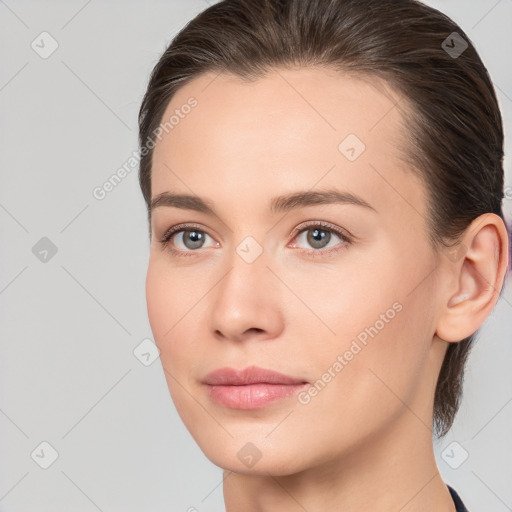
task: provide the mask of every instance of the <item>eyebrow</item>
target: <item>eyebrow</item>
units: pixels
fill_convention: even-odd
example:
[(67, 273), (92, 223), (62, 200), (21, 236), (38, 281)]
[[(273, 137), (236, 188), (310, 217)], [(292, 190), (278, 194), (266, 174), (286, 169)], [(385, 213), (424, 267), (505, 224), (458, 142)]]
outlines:
[[(272, 198), (269, 203), (269, 208), (272, 213), (286, 212), (303, 207), (317, 205), (340, 204), (348, 204), (360, 206), (371, 210), (376, 211), (372, 206), (360, 197), (354, 194), (331, 189), (322, 191), (308, 191), (292, 193)], [(160, 207), (173, 207), (181, 209), (191, 210), (211, 215), (217, 216), (213, 204), (197, 196), (184, 194), (176, 194), (168, 192), (164, 192), (154, 197), (151, 201), (150, 211)]]

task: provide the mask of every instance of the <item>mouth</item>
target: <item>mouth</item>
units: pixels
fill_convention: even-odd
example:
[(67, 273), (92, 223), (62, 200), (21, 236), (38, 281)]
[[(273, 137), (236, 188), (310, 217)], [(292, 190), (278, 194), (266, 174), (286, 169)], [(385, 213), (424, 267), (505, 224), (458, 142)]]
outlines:
[(253, 366), (240, 370), (229, 368), (222, 368), (208, 374), (203, 381), (211, 400), (224, 407), (235, 409), (258, 409), (278, 400), (284, 399), (297, 393), (308, 385), (306, 381), (266, 369)]

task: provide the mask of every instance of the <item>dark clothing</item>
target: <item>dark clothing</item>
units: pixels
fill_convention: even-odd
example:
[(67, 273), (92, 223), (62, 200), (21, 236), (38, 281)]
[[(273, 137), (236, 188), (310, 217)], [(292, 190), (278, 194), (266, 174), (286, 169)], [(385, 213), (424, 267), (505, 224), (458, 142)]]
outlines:
[(453, 500), (455, 504), (456, 510), (456, 512), (468, 512), (468, 511), (457, 492), (451, 487), (447, 485)]

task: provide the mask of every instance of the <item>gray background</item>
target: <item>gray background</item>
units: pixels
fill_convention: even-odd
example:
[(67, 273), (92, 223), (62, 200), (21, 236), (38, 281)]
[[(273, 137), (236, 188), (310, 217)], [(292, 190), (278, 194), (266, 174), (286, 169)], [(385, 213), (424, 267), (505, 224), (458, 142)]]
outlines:
[[(132, 352), (145, 338), (153, 338), (147, 318), (144, 285), (149, 250), (144, 202), (138, 187), (136, 166), (104, 200), (96, 200), (91, 191), (105, 182), (137, 149), (137, 112), (151, 70), (173, 35), (188, 21), (207, 6), (206, 0), (126, 1), (0, 1), (1, 66), (0, 70), (1, 148), (0, 220), (1, 224), (0, 307), (1, 344), (0, 375), (0, 512), (53, 511), (187, 511), (191, 506), (202, 512), (223, 510), (222, 473), (201, 452), (181, 422), (171, 400), (159, 359), (147, 367)], [(439, 468), (445, 481), (456, 488), (471, 511), (512, 511), (511, 461), (512, 389), (511, 369), (512, 295), (509, 287), (485, 326), (470, 358), (463, 402), (454, 427), (435, 447)], [(494, 81), (505, 121), (507, 183), (509, 194), (504, 206), (508, 220), (512, 219), (511, 174), (512, 78), (510, 56), (512, 45), (512, 1), (445, 0), (425, 2), (451, 16), (467, 33), (476, 46)], [(45, 60), (30, 45), (45, 30), (60, 46)], [(52, 453), (41, 442), (46, 441), (58, 451), (58, 458), (46, 470), (41, 467)], [(46, 236), (57, 250), (53, 256), (47, 240), (39, 241)], [(51, 39), (45, 39), (44, 49), (50, 49)]]

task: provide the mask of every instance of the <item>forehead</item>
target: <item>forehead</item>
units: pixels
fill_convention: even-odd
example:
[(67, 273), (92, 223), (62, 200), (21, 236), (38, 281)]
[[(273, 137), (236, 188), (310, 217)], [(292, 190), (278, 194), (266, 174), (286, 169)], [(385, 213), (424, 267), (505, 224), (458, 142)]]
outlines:
[[(405, 100), (379, 79), (349, 76), (341, 72), (322, 68), (301, 68), (297, 69), (276, 69), (250, 83), (230, 74), (209, 73), (201, 75), (179, 89), (167, 107), (161, 123), (175, 116), (173, 126), (156, 145), (153, 156), (152, 197), (167, 190), (210, 196), (214, 202), (232, 199), (238, 195), (268, 197), (270, 188), (273, 195), (321, 186), (338, 186), (342, 189), (364, 193), (367, 201), (380, 203), (406, 195), (409, 201), (424, 201), (421, 184), (401, 159), (402, 147), (406, 147), (407, 136), (401, 112), (396, 108), (397, 101), (405, 105)], [(197, 103), (193, 109), (186, 107), (192, 99)]]
[[(198, 135), (208, 135), (204, 142), (220, 143), (228, 137), (236, 138), (233, 143), (248, 139), (273, 142), (272, 147), (277, 147), (281, 151), (286, 148), (286, 143), (304, 139), (314, 142), (327, 137), (326, 143), (336, 143), (352, 132), (375, 147), (377, 142), (397, 143), (403, 129), (403, 121), (395, 104), (406, 102), (383, 81), (375, 77), (354, 76), (324, 68), (314, 68), (274, 69), (258, 79), (248, 81), (230, 74), (210, 72), (199, 76), (178, 90), (170, 102), (163, 116), (162, 123), (174, 117), (173, 135), (171, 144), (181, 142), (180, 135), (185, 139), (194, 131), (199, 130)], [(190, 110), (187, 106), (191, 98), (197, 99), (197, 106), (188, 114), (182, 114)], [(176, 114), (181, 114), (178, 120)]]

